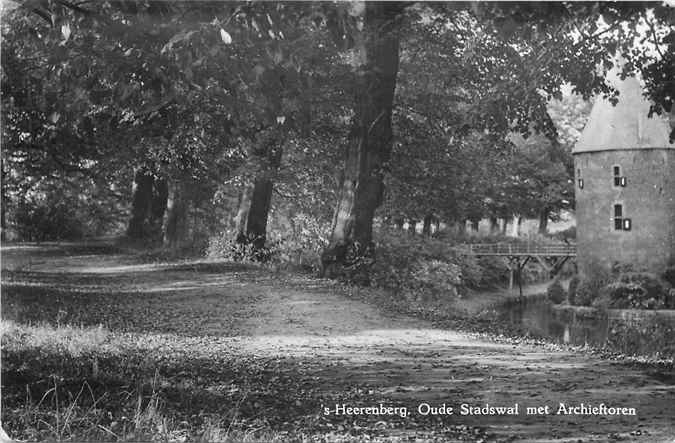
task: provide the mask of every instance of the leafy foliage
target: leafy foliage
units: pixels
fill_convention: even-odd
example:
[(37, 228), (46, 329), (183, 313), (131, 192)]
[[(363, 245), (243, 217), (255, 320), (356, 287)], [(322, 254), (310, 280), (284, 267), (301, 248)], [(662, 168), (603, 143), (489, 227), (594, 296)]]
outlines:
[(667, 282), (672, 286), (675, 287), (675, 266), (671, 266), (664, 271), (663, 275), (663, 279)]
[(660, 280), (656, 275), (644, 272), (625, 272), (617, 275), (613, 281), (601, 289), (596, 304), (603, 307), (621, 309), (663, 309), (669, 306), (668, 294), (669, 286)]
[(473, 289), (494, 287), (503, 280), (506, 274), (506, 265), (499, 260), (477, 259), (473, 256), (457, 254), (453, 244), (445, 240), (412, 236), (393, 230), (381, 229), (376, 237), (378, 251), (372, 272), (373, 285), (384, 288), (391, 289), (410, 297), (415, 297), (426, 292), (433, 297), (450, 298), (460, 296), (468, 289)]
[(576, 275), (570, 283), (569, 293), (570, 303), (585, 306), (593, 305), (604, 308), (625, 309), (665, 309), (672, 305), (670, 293), (671, 284), (666, 280), (641, 268), (630, 263), (617, 263), (612, 266), (611, 273), (600, 266), (592, 266), (588, 275), (582, 278)]
[[(237, 242), (233, 232), (227, 231), (221, 233), (210, 238), (206, 254), (210, 258), (222, 258), (249, 263), (263, 262), (278, 269), (282, 268), (314, 273), (318, 272), (320, 254), (327, 242), (328, 227), (324, 224), (318, 223), (316, 219), (305, 214), (300, 213), (290, 217), (278, 215), (273, 219), (267, 244), (262, 250), (255, 249), (250, 242), (243, 245)], [(264, 254), (264, 261), (260, 256)]]
[[(200, 201), (193, 206), (205, 214), (220, 194), (236, 195), (238, 186), (269, 166), (270, 156), (261, 151), (268, 134), (284, 143), (285, 160), (273, 178), (283, 205), (292, 211), (298, 202), (324, 222), (334, 203), (339, 160), (354, 110), (355, 57), (362, 18), (354, 6), (313, 3), (285, 4), (114, 2), (79, 6), (64, 2), (28, 2), (4, 12), (2, 68), (3, 120), (3, 198), (16, 206), (18, 196), (32, 191), (35, 177), (50, 175), (57, 179), (87, 180), (95, 176), (109, 185), (103, 198), (118, 211), (126, 209), (132, 168), (144, 164), (161, 177), (186, 177), (199, 183)], [(657, 112), (670, 110), (671, 84), (667, 82), (672, 39), (671, 10), (660, 5), (562, 4), (541, 5), (402, 5), (400, 15), (401, 48), (394, 124), (398, 134), (393, 156), (386, 166), (388, 189), (384, 216), (420, 219), (429, 215), (449, 221), (556, 211), (571, 205), (569, 147), (588, 107), (584, 100), (596, 93), (613, 94), (602, 78), (616, 52), (626, 59), (625, 72), (641, 70)], [(526, 142), (537, 149), (522, 149), (507, 140), (514, 133), (535, 134)], [(653, 51), (636, 50), (649, 45)]]
[(582, 306), (590, 306), (595, 301), (599, 294), (601, 288), (604, 286), (605, 282), (593, 280), (588, 280), (584, 279), (579, 282), (576, 288), (574, 299), (575, 305)]
[(566, 296), (565, 297), (565, 292), (559, 280), (557, 278), (552, 284), (548, 286), (547, 291), (547, 298), (552, 302), (557, 304), (561, 303), (565, 300)]

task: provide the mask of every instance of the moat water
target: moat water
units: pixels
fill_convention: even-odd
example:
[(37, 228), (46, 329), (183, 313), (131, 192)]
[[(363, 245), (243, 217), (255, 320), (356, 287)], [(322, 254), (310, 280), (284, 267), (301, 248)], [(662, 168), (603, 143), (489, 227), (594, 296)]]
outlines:
[(593, 316), (574, 314), (553, 309), (552, 304), (542, 298), (534, 297), (521, 302), (510, 302), (502, 306), (500, 310), (501, 319), (523, 328), (529, 336), (550, 339), (559, 343), (583, 346), (587, 345), (602, 347), (607, 344), (610, 327), (610, 323), (605, 315)]

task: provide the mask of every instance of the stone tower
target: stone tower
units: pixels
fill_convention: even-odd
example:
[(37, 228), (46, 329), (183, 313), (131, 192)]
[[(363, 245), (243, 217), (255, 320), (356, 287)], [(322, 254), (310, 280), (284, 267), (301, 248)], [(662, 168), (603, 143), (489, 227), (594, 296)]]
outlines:
[(590, 276), (597, 265), (609, 270), (614, 263), (628, 263), (660, 273), (675, 260), (675, 144), (669, 142), (670, 126), (667, 118), (658, 116), (647, 117), (650, 105), (643, 95), (643, 89), (638, 79), (632, 76), (621, 81), (616, 75), (610, 79), (620, 93), (618, 105), (614, 106), (607, 100), (598, 98), (592, 109), (589, 119), (574, 149), (577, 238), (577, 262), (580, 275)]

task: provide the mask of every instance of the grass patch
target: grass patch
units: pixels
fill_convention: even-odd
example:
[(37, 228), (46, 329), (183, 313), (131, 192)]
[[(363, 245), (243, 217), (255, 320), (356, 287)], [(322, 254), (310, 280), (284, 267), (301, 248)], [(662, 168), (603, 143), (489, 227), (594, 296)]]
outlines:
[(397, 428), (410, 428), (419, 441), (443, 441), (486, 436), (481, 429), (462, 425), (448, 426), (437, 421), (418, 421), (390, 418), (384, 422), (376, 416), (361, 417), (358, 425), (341, 417), (322, 417), (321, 404), (340, 403), (368, 406), (384, 400), (368, 386), (326, 383), (326, 361), (312, 358), (262, 357), (238, 354), (236, 340), (149, 334), (117, 333), (101, 328), (81, 328), (68, 325), (54, 326), (47, 325), (33, 326), (22, 325), (9, 321), (4, 323), (2, 342), (2, 422), (9, 435), (18, 440), (35, 441), (293, 442), (359, 442), (365, 440), (387, 442), (409, 441), (407, 434), (394, 435)]
[[(263, 429), (304, 420), (305, 414), (319, 410), (306, 389), (298, 385), (307, 379), (296, 372), (295, 363), (274, 359), (242, 358), (233, 352), (236, 344), (227, 339), (187, 337), (172, 335), (117, 333), (101, 328), (84, 328), (69, 326), (28, 326), (4, 321), (2, 341), (3, 423), (8, 434), (19, 440), (96, 441), (145, 440), (180, 441), (190, 440), (227, 441), (233, 438), (255, 440), (243, 430)], [(289, 409), (287, 402), (295, 405)]]

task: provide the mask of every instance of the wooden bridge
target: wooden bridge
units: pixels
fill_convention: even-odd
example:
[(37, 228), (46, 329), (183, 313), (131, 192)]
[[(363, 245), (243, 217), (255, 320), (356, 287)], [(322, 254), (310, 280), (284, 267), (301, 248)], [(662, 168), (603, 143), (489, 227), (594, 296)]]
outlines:
[(493, 243), (491, 244), (467, 244), (459, 247), (466, 252), (478, 256), (520, 256), (543, 257), (576, 257), (576, 244), (556, 244), (546, 245), (530, 243), (521, 244), (501, 243)]
[(522, 292), (521, 276), (523, 268), (532, 260), (536, 260), (542, 267), (548, 271), (551, 277), (555, 276), (566, 262), (571, 258), (576, 257), (576, 244), (552, 244), (546, 245), (531, 243), (514, 244), (508, 243), (493, 243), (491, 244), (466, 244), (457, 248), (458, 252), (463, 255), (486, 256), (499, 256), (507, 258), (510, 271), (509, 282), (509, 289), (513, 288), (514, 280), (517, 280), (521, 296)]

